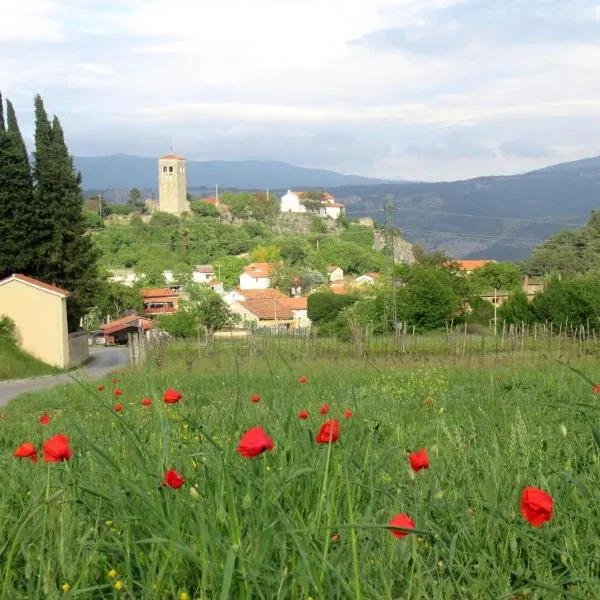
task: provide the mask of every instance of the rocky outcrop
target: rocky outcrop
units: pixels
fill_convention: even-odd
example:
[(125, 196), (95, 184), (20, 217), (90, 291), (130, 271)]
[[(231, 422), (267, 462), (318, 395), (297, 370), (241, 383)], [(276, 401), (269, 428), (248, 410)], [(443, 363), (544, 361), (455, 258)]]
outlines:
[[(395, 233), (394, 238), (393, 250), (394, 260), (397, 262), (401, 262), (409, 264), (413, 264), (415, 261), (412, 244), (403, 239), (398, 233)], [(385, 247), (385, 232), (382, 230), (374, 230), (374, 237), (373, 250), (380, 251)]]

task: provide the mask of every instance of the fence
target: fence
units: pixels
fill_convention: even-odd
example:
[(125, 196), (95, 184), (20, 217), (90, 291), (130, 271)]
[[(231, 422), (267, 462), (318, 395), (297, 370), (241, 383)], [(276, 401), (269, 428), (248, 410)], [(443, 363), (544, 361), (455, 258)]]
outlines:
[(445, 330), (420, 334), (406, 328), (387, 335), (376, 335), (368, 328), (353, 327), (348, 337), (319, 337), (316, 328), (298, 331), (261, 330), (249, 331), (243, 336), (224, 335), (213, 340), (212, 344), (198, 343), (193, 340), (185, 341), (161, 340), (160, 345), (150, 343), (147, 354), (162, 365), (165, 359), (181, 358), (190, 368), (197, 358), (231, 355), (259, 359), (274, 353), (292, 361), (313, 360), (335, 361), (348, 358), (361, 361), (375, 361), (379, 364), (426, 364), (431, 361), (461, 365), (484, 366), (495, 363), (539, 364), (549, 361), (600, 360), (600, 342), (594, 330), (586, 327), (577, 328), (564, 325), (500, 325), (495, 336), (493, 328), (483, 328), (473, 331), (466, 325), (454, 326), (449, 324)]

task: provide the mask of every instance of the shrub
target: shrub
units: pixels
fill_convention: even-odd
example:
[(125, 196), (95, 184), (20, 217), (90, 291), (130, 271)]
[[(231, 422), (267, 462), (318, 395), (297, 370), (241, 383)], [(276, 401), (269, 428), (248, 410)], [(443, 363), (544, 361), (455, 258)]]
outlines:
[(0, 315), (0, 339), (7, 339), (15, 341), (15, 324), (13, 320), (9, 317), (5, 315)]
[(317, 292), (308, 296), (308, 302), (307, 309), (309, 319), (316, 324), (333, 321), (344, 307), (349, 306), (355, 303), (357, 299), (354, 295), (338, 295), (328, 292)]

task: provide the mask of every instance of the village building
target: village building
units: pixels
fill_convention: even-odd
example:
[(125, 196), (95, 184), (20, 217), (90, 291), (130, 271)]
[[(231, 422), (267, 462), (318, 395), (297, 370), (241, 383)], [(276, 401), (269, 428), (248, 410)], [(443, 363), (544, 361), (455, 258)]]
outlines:
[(332, 195), (326, 192), (322, 193), (320, 201), (312, 201), (307, 196), (307, 192), (289, 190), (281, 197), (280, 211), (283, 213), (311, 213), (323, 217), (329, 217), (333, 219), (337, 219), (345, 212), (345, 204), (337, 203)]
[(183, 213), (190, 211), (190, 204), (187, 198), (187, 162), (184, 157), (173, 154), (168, 154), (158, 159), (159, 207), (160, 211), (179, 216)]
[(15, 324), (15, 331), (18, 344), (25, 352), (50, 365), (60, 368), (67, 368), (86, 362), (89, 352), (87, 332), (68, 333), (67, 302), (70, 292), (55, 286), (21, 274), (14, 274), (0, 281), (0, 315), (7, 315)]
[(380, 274), (376, 272), (369, 272), (360, 276), (355, 279), (355, 286), (361, 286), (366, 284), (369, 285), (374, 284), (377, 279), (379, 278)]
[(134, 314), (115, 320), (100, 327), (100, 330), (104, 338), (105, 345), (122, 344), (126, 344), (129, 338), (129, 334), (142, 332), (148, 340), (150, 331), (154, 326), (154, 321), (149, 318), (139, 316)]
[(344, 272), (339, 266), (335, 265), (328, 265), (326, 270), (328, 274), (329, 280), (332, 283), (338, 283), (344, 281)]
[(177, 311), (179, 300), (179, 295), (177, 291), (169, 289), (157, 288), (159, 289), (148, 289), (142, 291), (142, 296), (144, 307), (144, 315), (149, 316), (167, 314), (173, 314)]
[(231, 304), (232, 302), (259, 299), (286, 298), (287, 296), (279, 290), (274, 288), (256, 289), (247, 289), (243, 290), (239, 288), (235, 288), (223, 295), (223, 298), (227, 304)]
[(485, 266), (490, 263), (496, 263), (496, 261), (492, 259), (482, 259), (464, 260), (456, 259), (452, 262), (458, 263), (460, 271), (466, 273), (467, 275), (471, 274), (474, 270)]
[(274, 265), (269, 263), (261, 262), (263, 263), (253, 263), (247, 266), (243, 273), (239, 276), (240, 284), (239, 286), (241, 290), (262, 289), (270, 288), (270, 275), (273, 269)]
[(236, 301), (230, 304), (230, 310), (240, 317), (241, 325), (246, 328), (251, 327), (265, 327), (289, 330), (310, 327), (311, 323), (307, 315), (307, 298), (271, 297), (273, 298), (257, 298), (241, 301)]
[(106, 280), (111, 283), (119, 283), (125, 286), (132, 287), (138, 279), (137, 275), (133, 269), (128, 269), (125, 268), (121, 269), (109, 269), (109, 276)]
[(192, 278), (194, 283), (207, 283), (213, 280), (215, 276), (215, 271), (212, 265), (196, 265), (192, 274)]

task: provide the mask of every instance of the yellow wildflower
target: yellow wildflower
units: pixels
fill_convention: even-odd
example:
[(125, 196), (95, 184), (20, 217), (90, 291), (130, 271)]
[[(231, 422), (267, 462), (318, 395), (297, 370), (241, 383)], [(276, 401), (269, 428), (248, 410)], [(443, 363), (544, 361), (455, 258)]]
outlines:
[(113, 586), (115, 590), (120, 591), (124, 586), (123, 582), (119, 580), (115, 582), (114, 586)]
[(69, 583), (65, 582), (61, 587), (61, 588), (65, 593), (69, 591), (71, 589), (71, 585)]
[(181, 592), (180, 596), (180, 600), (189, 600), (189, 595), (185, 592)]
[(106, 576), (112, 579), (116, 579), (117, 577), (117, 572), (114, 568), (110, 570), (109, 571)]

